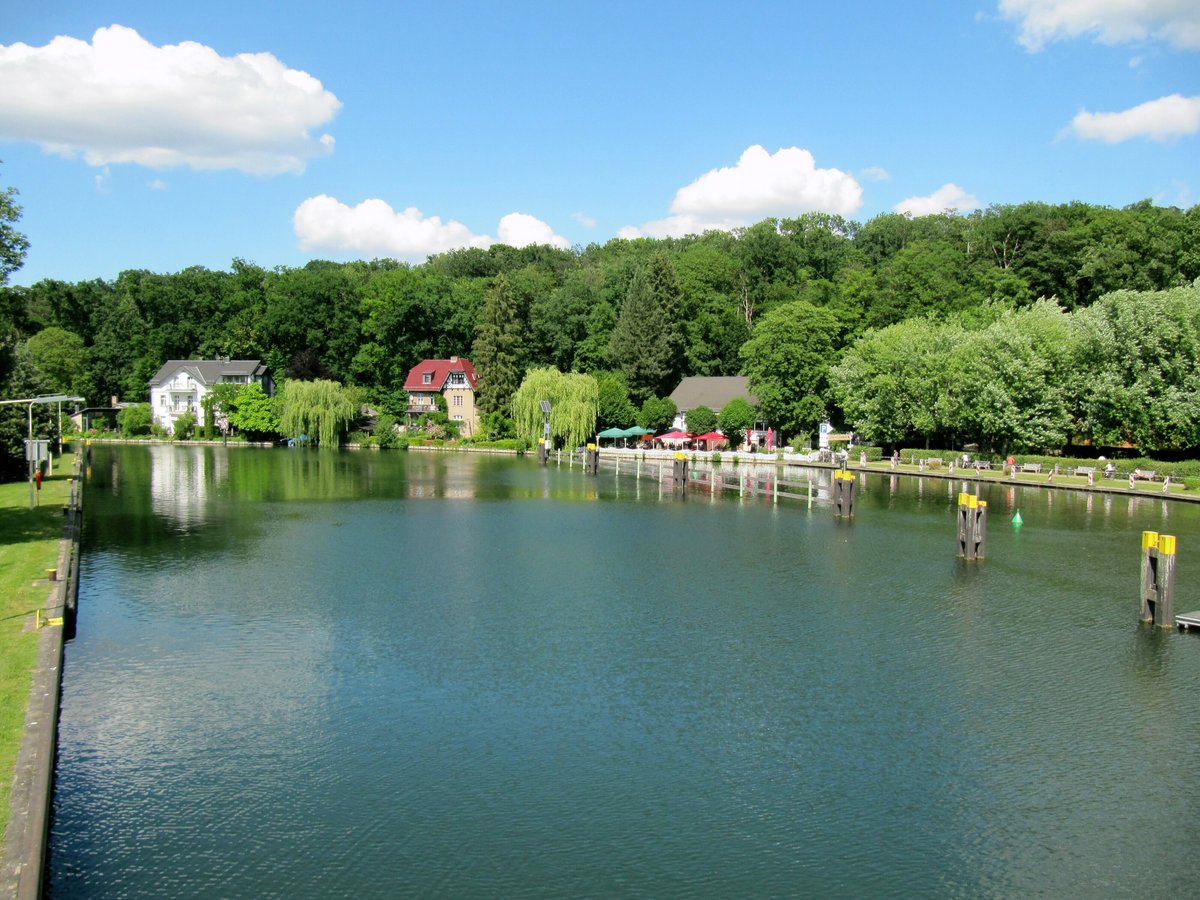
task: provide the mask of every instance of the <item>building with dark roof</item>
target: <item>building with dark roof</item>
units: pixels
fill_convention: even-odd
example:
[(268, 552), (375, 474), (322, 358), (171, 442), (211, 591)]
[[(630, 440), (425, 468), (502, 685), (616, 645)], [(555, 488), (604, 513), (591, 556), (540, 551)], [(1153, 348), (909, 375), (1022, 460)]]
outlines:
[(199, 423), (203, 421), (202, 401), (215, 385), (224, 383), (243, 385), (257, 382), (269, 396), (273, 393), (273, 384), (264, 365), (258, 360), (213, 359), (209, 360), (168, 360), (149, 382), (152, 419), (169, 432), (173, 432), (176, 418), (185, 413), (191, 412)]

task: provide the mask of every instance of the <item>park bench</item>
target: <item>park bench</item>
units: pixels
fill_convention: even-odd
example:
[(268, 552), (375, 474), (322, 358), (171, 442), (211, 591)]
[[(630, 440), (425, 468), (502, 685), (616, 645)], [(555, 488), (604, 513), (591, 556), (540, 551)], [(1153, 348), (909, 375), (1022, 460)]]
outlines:
[(970, 465), (975, 468), (982, 470), (990, 470), (992, 465), (990, 461), (986, 460), (974, 460)]
[(1074, 469), (1074, 475), (1084, 477), (1095, 476), (1097, 471), (1097, 467), (1085, 466), (1079, 466)]
[(944, 462), (943, 458), (929, 458), (925, 460), (925, 467), (931, 469), (940, 468), (943, 466)]
[(1132, 473), (1131, 473), (1135, 480), (1144, 480), (1152, 482), (1156, 481), (1156, 471), (1150, 470), (1138, 470)]
[(1022, 473), (1040, 474), (1042, 470), (1042, 463), (1024, 463), (1019, 466)]

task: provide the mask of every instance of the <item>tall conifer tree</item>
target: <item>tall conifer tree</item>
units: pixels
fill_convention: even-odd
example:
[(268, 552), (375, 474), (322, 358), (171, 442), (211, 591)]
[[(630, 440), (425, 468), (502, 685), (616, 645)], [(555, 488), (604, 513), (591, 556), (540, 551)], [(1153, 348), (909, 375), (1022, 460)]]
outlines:
[(516, 299), (505, 275), (501, 274), (496, 277), (485, 303), (472, 348), (472, 361), (477, 377), (477, 403), (482, 414), (500, 412), (509, 415), (511, 400), (521, 381), (523, 345), (519, 313)]

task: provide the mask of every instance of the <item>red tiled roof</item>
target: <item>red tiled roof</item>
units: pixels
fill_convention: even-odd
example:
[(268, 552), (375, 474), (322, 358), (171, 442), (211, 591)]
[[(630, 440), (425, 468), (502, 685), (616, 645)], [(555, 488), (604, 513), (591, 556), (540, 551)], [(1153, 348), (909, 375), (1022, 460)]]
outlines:
[[(463, 372), (470, 388), (475, 391), (476, 377), (471, 361), (461, 357), (455, 357), (448, 360), (425, 359), (411, 369), (404, 384), (404, 391), (442, 391), (451, 372)], [(427, 384), (423, 378), (427, 374), (432, 376)]]

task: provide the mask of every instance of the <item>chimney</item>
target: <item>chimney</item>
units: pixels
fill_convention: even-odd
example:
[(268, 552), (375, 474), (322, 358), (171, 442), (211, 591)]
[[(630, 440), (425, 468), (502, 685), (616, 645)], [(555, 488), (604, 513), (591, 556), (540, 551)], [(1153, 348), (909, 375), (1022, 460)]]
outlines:
[(458, 357), (456, 356), (451, 356), (449, 360), (449, 362), (453, 364), (457, 364), (458, 362)]
[(110, 408), (116, 408), (118, 403), (118, 397), (115, 395), (110, 395)]

